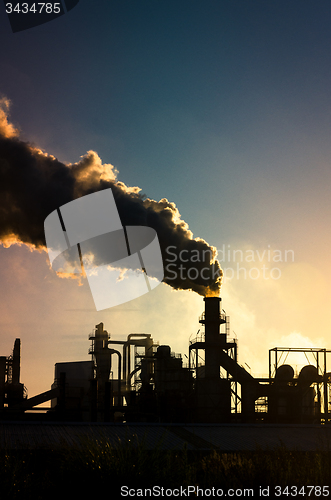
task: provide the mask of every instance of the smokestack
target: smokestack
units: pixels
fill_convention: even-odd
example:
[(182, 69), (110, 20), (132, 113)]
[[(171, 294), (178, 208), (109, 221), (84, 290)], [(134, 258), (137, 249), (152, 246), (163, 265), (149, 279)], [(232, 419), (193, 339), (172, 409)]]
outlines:
[(218, 297), (204, 297), (205, 307), (205, 311), (200, 319), (200, 323), (205, 324), (205, 377), (218, 378), (220, 377), (220, 362), (219, 349), (221, 346), (226, 344), (226, 334), (220, 334), (220, 325), (226, 322), (225, 316), (220, 314), (222, 298)]
[(20, 369), (21, 349), (21, 342), (19, 338), (15, 339), (15, 340), (12, 357), (12, 383), (15, 384), (19, 384), (20, 382)]

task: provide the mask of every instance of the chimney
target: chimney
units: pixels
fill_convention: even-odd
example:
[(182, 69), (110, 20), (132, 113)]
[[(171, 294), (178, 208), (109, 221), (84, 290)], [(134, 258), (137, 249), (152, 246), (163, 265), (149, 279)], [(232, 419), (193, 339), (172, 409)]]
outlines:
[(226, 334), (220, 334), (220, 325), (226, 322), (225, 315), (220, 314), (221, 306), (221, 298), (217, 297), (204, 297), (205, 305), (205, 311), (199, 322), (205, 325), (205, 378), (220, 378), (220, 372), (219, 349), (226, 345)]

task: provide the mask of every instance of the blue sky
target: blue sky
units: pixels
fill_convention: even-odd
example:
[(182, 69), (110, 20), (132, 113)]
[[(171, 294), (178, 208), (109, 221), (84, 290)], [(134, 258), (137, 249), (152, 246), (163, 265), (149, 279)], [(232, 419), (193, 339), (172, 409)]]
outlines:
[[(121, 0), (112, 2), (81, 0), (76, 8), (56, 20), (33, 29), (13, 34), (3, 8), (0, 12), (0, 94), (12, 101), (10, 119), (21, 131), (21, 137), (67, 163), (75, 162), (90, 149), (96, 151), (104, 163), (112, 163), (119, 171), (119, 179), (129, 186), (139, 186), (148, 197), (158, 200), (164, 197), (175, 203), (194, 235), (219, 248), (224, 245), (243, 250), (294, 249), (294, 262), (280, 263), (281, 279), (233, 279), (223, 285), (224, 308), (229, 312), (245, 358), (250, 366), (265, 370), (268, 349), (287, 339), (330, 347), (329, 324), (330, 274), (330, 170), (331, 6), (329, 2), (236, 0), (190, 1)], [(137, 325), (174, 349), (183, 352), (192, 328), (200, 328), (197, 319), (203, 307), (202, 298), (191, 292), (178, 292), (175, 298), (167, 288), (132, 304), (134, 312), (108, 311), (103, 314), (69, 312), (81, 302), (90, 310), (88, 289), (70, 280), (60, 280), (48, 269), (46, 254), (32, 253), (24, 247), (1, 249), (0, 278), (7, 285), (2, 288), (2, 321), (1, 354), (9, 354), (15, 336), (21, 336), (26, 355), (23, 381), (35, 393), (50, 386), (54, 362), (78, 358), (87, 359), (87, 334), (98, 321), (110, 322), (114, 336), (128, 334)], [(30, 375), (36, 339), (53, 354), (38, 361), (45, 376), (44, 385)], [(154, 304), (160, 302), (173, 321), (155, 316)], [(51, 338), (44, 334), (46, 323), (52, 332)], [(13, 336), (8, 333), (8, 324), (14, 324)], [(175, 334), (176, 329), (183, 331), (180, 342)], [(249, 264), (260, 269), (261, 262)]]

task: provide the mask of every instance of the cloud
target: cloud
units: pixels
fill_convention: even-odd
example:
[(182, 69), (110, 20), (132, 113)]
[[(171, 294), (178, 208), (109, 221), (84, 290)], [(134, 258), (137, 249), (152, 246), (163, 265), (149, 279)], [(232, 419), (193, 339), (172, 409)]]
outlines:
[[(18, 130), (8, 121), (9, 101), (4, 98), (0, 102), (0, 240), (4, 246), (23, 243), (34, 249), (45, 250), (44, 221), (48, 215), (59, 207), (77, 198), (108, 188), (112, 189), (121, 220), (124, 226), (142, 225), (152, 227), (157, 232), (164, 260), (167, 256), (167, 248), (171, 245), (173, 254), (171, 271), (165, 268), (164, 282), (176, 289), (190, 289), (202, 295), (219, 294), (222, 272), (218, 262), (216, 249), (200, 238), (194, 238), (187, 223), (183, 221), (175, 204), (164, 198), (159, 201), (152, 200), (141, 194), (140, 187), (129, 187), (117, 179), (118, 171), (112, 164), (104, 164), (96, 152), (88, 151), (77, 163), (65, 164), (31, 144), (20, 140)], [(183, 250), (187, 256), (195, 254), (194, 262), (186, 259), (182, 261)]]
[(10, 101), (7, 98), (3, 97), (1, 98), (0, 99), (0, 133), (3, 137), (10, 138), (18, 136), (18, 130), (9, 122), (8, 121), (8, 114), (10, 105)]

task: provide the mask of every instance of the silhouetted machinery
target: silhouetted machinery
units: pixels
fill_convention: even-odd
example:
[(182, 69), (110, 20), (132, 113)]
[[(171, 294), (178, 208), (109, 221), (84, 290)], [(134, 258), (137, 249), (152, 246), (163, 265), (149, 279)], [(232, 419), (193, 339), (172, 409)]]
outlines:
[(24, 385), (20, 383), (20, 354), (21, 344), (20, 339), (16, 339), (14, 345), (12, 355), (8, 357), (2, 356), (0, 358), (0, 408), (6, 407), (10, 409), (19, 403), (21, 403), (26, 395)]
[[(331, 351), (324, 349), (304, 349), (274, 348), (269, 351), (269, 378), (254, 378), (237, 360), (237, 340), (229, 340), (230, 325), (229, 318), (221, 308), (221, 299), (217, 297), (205, 297), (205, 310), (199, 320), (205, 329), (189, 342), (188, 362), (184, 365), (181, 356), (173, 353), (168, 345), (158, 345), (149, 334), (132, 333), (124, 340), (112, 340), (101, 322), (89, 337), (92, 343), (89, 353), (93, 358), (88, 361), (61, 363), (55, 364), (55, 379), (50, 391), (29, 399), (24, 398), (23, 385), (19, 383), (19, 338), (15, 342), (12, 358), (0, 358), (1, 377), (2, 418), (6, 417), (10, 408), (25, 411), (44, 401), (51, 400), (51, 407), (44, 418), (69, 421), (99, 421), (205, 423), (251, 422), (290, 423), (328, 423), (331, 419), (329, 409), (329, 393), (331, 377), (326, 368), (327, 356)], [(303, 367), (297, 377), (291, 366), (283, 362), (291, 351), (313, 355), (313, 363)]]

